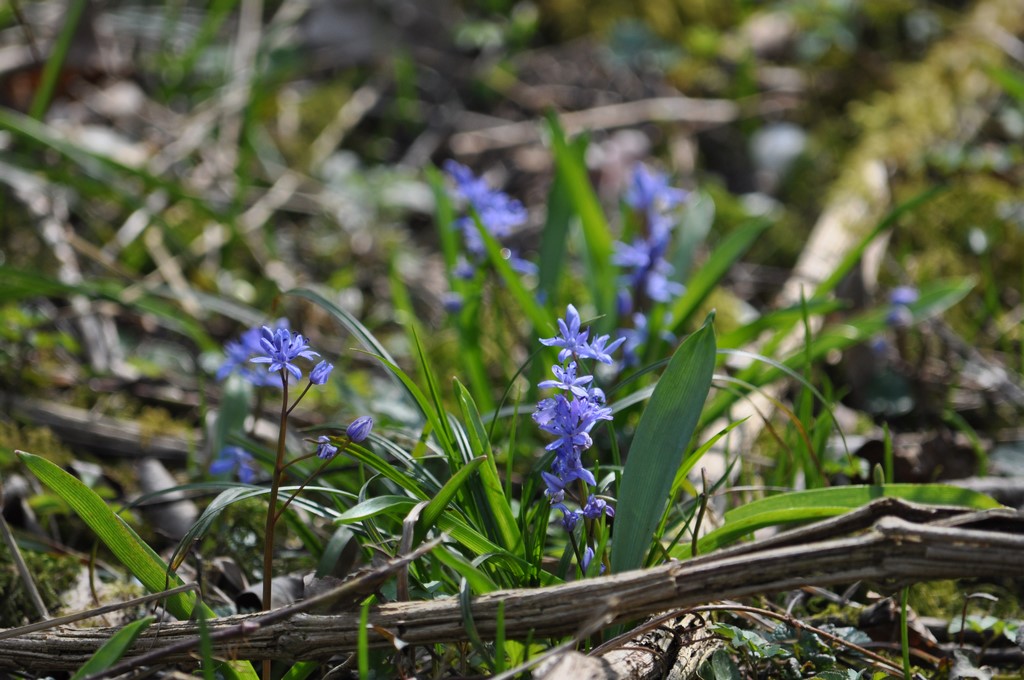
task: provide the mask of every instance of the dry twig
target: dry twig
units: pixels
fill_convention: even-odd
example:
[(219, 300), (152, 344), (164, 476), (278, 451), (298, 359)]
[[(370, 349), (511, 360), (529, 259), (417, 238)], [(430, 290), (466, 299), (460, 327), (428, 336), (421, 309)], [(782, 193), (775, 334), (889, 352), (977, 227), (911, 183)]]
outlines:
[[(597, 613), (608, 622), (630, 621), (670, 609), (681, 609), (713, 601), (782, 591), (811, 584), (826, 585), (865, 580), (921, 581), (932, 579), (1018, 576), (1024, 553), (1024, 513), (1000, 510), (978, 513), (945, 511), (932, 523), (909, 521), (902, 516), (918, 518), (929, 509), (891, 499), (881, 499), (868, 506), (882, 515), (865, 534), (850, 537), (814, 538), (816, 524), (805, 530), (806, 541), (788, 545), (779, 536), (766, 544), (749, 544), (679, 563), (543, 588), (491, 592), (474, 599), (472, 613), (477, 633), (485, 639), (496, 634), (499, 605), (503, 605), (506, 636), (513, 638), (563, 636), (589, 626)], [(260, 616), (234, 616), (209, 622), (216, 656), (253, 659), (317, 659), (356, 649), (359, 630), (358, 612), (326, 616), (302, 614), (301, 609), (279, 610)], [(395, 639), (415, 645), (465, 640), (467, 633), (458, 599), (441, 599), (432, 601), (387, 603), (371, 612), (370, 623), (393, 637), (371, 635), (371, 645), (388, 646)], [(12, 639), (0, 654), (0, 667), (48, 671), (78, 668), (117, 629), (103, 628), (86, 630), (62, 629)], [(198, 627), (190, 621), (163, 625), (158, 633), (145, 633), (128, 654), (129, 659), (148, 649), (151, 660), (190, 662), (192, 645), (198, 644)]]

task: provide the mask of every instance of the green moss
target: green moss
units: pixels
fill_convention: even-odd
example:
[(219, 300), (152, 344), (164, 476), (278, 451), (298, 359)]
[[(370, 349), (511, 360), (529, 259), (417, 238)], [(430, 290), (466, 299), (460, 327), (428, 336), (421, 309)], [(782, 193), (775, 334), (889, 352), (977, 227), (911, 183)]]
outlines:
[(21, 464), (14, 454), (14, 450), (22, 450), (44, 457), (58, 465), (65, 465), (73, 460), (73, 454), (48, 427), (32, 426), (24, 426), (8, 421), (0, 421), (0, 471), (14, 470), (22, 470)]
[[(46, 607), (50, 611), (57, 609), (63, 602), (62, 594), (74, 584), (81, 568), (76, 558), (63, 555), (54, 555), (25, 551), (23, 557)], [(16, 627), (37, 619), (38, 615), (14, 564), (7, 546), (0, 543), (0, 592), (6, 595), (0, 599), (0, 628)]]
[[(916, 584), (911, 588), (908, 599), (910, 607), (920, 616), (928, 616), (951, 620), (962, 615), (965, 602), (967, 602), (967, 614), (986, 614), (1005, 619), (1020, 618), (1022, 594), (1018, 585), (1015, 590), (1010, 584), (986, 583), (966, 583), (962, 581), (944, 580)], [(968, 594), (984, 593), (995, 598), (969, 598)]]

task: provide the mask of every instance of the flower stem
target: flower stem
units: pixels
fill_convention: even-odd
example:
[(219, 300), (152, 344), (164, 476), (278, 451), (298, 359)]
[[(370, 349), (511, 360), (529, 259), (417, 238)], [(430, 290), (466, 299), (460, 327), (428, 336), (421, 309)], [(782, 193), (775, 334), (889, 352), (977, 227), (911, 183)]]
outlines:
[[(293, 409), (295, 408), (312, 386), (313, 382), (307, 382), (306, 386), (302, 392), (292, 405), (283, 411), (285, 415), (290, 414)], [(284, 377), (285, 383), (287, 383), (287, 379), (288, 378)]]
[(268, 507), (265, 535), (263, 574), (263, 595), (262, 600), (263, 610), (271, 609), (274, 534), (277, 517), (276, 508), (284, 467), (285, 449), (287, 430), (288, 400), (288, 379), (285, 369), (281, 369), (282, 379), (282, 404), (277, 451)]
[(305, 487), (323, 471), (331, 461), (331, 458), (322, 462), (318, 468), (306, 478), (295, 492), (291, 494), (277, 511), (274, 518), (275, 522), (279, 519), (290, 504)]
[[(276, 508), (281, 480), (283, 476), (286, 438), (287, 434), (288, 398), (288, 376), (285, 368), (281, 368), (282, 386), (282, 403), (277, 451), (268, 507), (265, 534), (263, 576), (262, 610), (271, 610), (272, 592), (274, 533), (277, 517)], [(267, 659), (262, 664), (262, 680), (271, 680), (272, 673), (271, 660)]]

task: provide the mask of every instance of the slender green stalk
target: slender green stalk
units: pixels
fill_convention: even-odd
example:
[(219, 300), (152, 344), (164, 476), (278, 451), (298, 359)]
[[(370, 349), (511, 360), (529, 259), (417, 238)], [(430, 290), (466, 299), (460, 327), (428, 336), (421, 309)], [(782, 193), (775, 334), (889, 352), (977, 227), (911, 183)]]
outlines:
[(370, 596), (363, 601), (360, 612), (360, 623), (357, 635), (358, 660), (359, 678), (365, 678), (369, 677), (368, 622), (368, 614), (370, 605), (375, 597)]
[[(275, 523), (281, 517), (286, 509), (292, 502), (305, 488), (311, 481), (320, 475), (333, 459), (333, 457), (323, 461), (316, 470), (307, 477), (301, 484), (296, 491), (289, 496), (277, 511), (274, 518)], [(316, 454), (309, 454), (288, 463), (287, 467), (294, 463), (311, 457)], [(347, 445), (339, 449), (338, 454), (342, 453), (347, 449)]]
[(29, 117), (41, 121), (52, 99), (63, 66), (75, 34), (78, 24), (87, 5), (87, 0), (78, 0), (70, 5), (64, 19), (64, 24), (54, 46), (53, 51), (44, 67), (41, 84), (34, 97), (29, 110)]

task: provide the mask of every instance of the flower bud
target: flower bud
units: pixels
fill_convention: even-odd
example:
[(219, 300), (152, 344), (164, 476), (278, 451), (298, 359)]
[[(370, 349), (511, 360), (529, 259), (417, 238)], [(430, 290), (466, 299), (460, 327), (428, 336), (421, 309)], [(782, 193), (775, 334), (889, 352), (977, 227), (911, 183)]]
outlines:
[(326, 460), (332, 459), (338, 453), (338, 447), (333, 445), (329, 437), (325, 435), (320, 435), (317, 440), (318, 444), (316, 454), (320, 458)]
[(347, 428), (346, 434), (350, 440), (355, 443), (362, 443), (369, 435), (373, 426), (373, 419), (369, 416), (362, 416), (355, 419)]
[(333, 365), (325, 360), (323, 360), (314, 367), (310, 373), (309, 378), (310, 383), (314, 385), (322, 385), (326, 383), (334, 367)]

